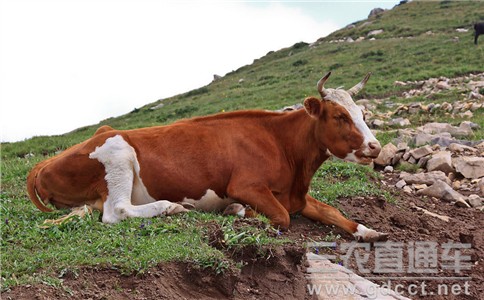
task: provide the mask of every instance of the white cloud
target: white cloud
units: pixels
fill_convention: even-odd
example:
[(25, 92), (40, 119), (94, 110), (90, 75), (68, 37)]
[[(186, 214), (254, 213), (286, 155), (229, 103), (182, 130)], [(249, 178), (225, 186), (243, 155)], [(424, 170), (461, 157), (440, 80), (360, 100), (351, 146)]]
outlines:
[(290, 46), (299, 41), (311, 42), (339, 28), (335, 23), (315, 20), (305, 14), (300, 9), (274, 3), (261, 6), (238, 2), (230, 3), (218, 2), (108, 1), (16, 1), (2, 1), (0, 35), (0, 85), (2, 141), (14, 141), (37, 135), (60, 134), (82, 126), (96, 123), (103, 119), (122, 114), (153, 101), (197, 88), (210, 82), (213, 74), (222, 75), (249, 63), (270, 51)]

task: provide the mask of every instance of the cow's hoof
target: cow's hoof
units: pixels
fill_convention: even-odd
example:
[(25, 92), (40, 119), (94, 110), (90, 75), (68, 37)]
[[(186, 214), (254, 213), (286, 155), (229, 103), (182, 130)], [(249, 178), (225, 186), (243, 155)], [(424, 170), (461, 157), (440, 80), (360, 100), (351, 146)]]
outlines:
[(166, 215), (168, 215), (168, 216), (177, 214), (182, 213), (190, 211), (183, 206), (179, 204), (174, 204), (170, 206), (170, 207), (167, 211)]
[(356, 238), (358, 242), (364, 242), (369, 243), (373, 242), (384, 241), (388, 240), (388, 234), (375, 231), (376, 230), (370, 230), (363, 236), (357, 236)]

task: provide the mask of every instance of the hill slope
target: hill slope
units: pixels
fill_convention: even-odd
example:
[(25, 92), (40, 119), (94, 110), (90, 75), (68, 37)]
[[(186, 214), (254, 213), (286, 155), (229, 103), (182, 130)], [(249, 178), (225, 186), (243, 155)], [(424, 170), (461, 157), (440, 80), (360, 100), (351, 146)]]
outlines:
[[(95, 125), (81, 128), (61, 136), (53, 137), (36, 137), (27, 141), (3, 145), (2, 157), (22, 156), (28, 153), (39, 154), (51, 153), (77, 143), (91, 135), (101, 125), (110, 125), (119, 129), (126, 129), (170, 123), (177, 119), (239, 109), (276, 109), (290, 104), (299, 103), (307, 96), (316, 94), (315, 84), (323, 74), (330, 70), (334, 72), (327, 85), (332, 87), (343, 86), (350, 87), (360, 80), (369, 71), (374, 73), (364, 92), (358, 97), (377, 98), (393, 95), (400, 95), (403, 90), (411, 88), (393, 86), (395, 81), (419, 80), (434, 77), (444, 76), (449, 77), (475, 72), (483, 71), (484, 46), (473, 46), (472, 24), (479, 20), (484, 20), (484, 6), (478, 2), (468, 2), (432, 1), (430, 2), (412, 2), (398, 6), (375, 17), (354, 23), (352, 27), (339, 30), (311, 45), (301, 42), (287, 48), (272, 52), (261, 58), (228, 74), (221, 79), (208, 85), (192, 91), (148, 104), (120, 117), (107, 119)], [(366, 38), (360, 42), (333, 42), (348, 37), (356, 40), (360, 37)], [(383, 30), (382, 34), (374, 35), (372, 41), (367, 34), (374, 30)], [(469, 29), (466, 33), (457, 33), (456, 28)], [(164, 107), (157, 109), (150, 109), (161, 103)]]

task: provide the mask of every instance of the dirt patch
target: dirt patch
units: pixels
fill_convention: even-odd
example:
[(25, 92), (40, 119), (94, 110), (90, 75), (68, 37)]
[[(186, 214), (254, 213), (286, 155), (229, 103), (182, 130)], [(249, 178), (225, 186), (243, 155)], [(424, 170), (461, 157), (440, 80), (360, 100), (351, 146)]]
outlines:
[[(195, 268), (188, 263), (163, 263), (141, 275), (122, 275), (116, 270), (89, 268), (81, 268), (77, 274), (69, 273), (63, 277), (63, 288), (57, 288), (42, 284), (31, 286), (16, 286), (1, 295), (2, 299), (105, 299), (253, 299), (311, 299), (306, 292), (306, 281), (303, 268), (301, 263), (305, 253), (305, 249), (295, 246), (289, 246), (285, 248), (274, 248), (271, 256), (263, 259), (253, 257), (251, 253), (254, 249), (245, 249), (238, 254), (244, 263), (240, 272), (230, 271), (217, 275), (212, 270)], [(244, 261), (244, 252), (249, 258)]]

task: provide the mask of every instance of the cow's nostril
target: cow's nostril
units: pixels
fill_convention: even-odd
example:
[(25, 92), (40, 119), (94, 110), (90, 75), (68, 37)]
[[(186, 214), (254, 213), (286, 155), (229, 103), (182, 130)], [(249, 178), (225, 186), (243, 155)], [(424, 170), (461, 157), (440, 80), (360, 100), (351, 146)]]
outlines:
[(373, 141), (368, 143), (368, 147), (370, 148), (373, 155), (378, 155), (381, 150), (381, 147), (379, 143)]

